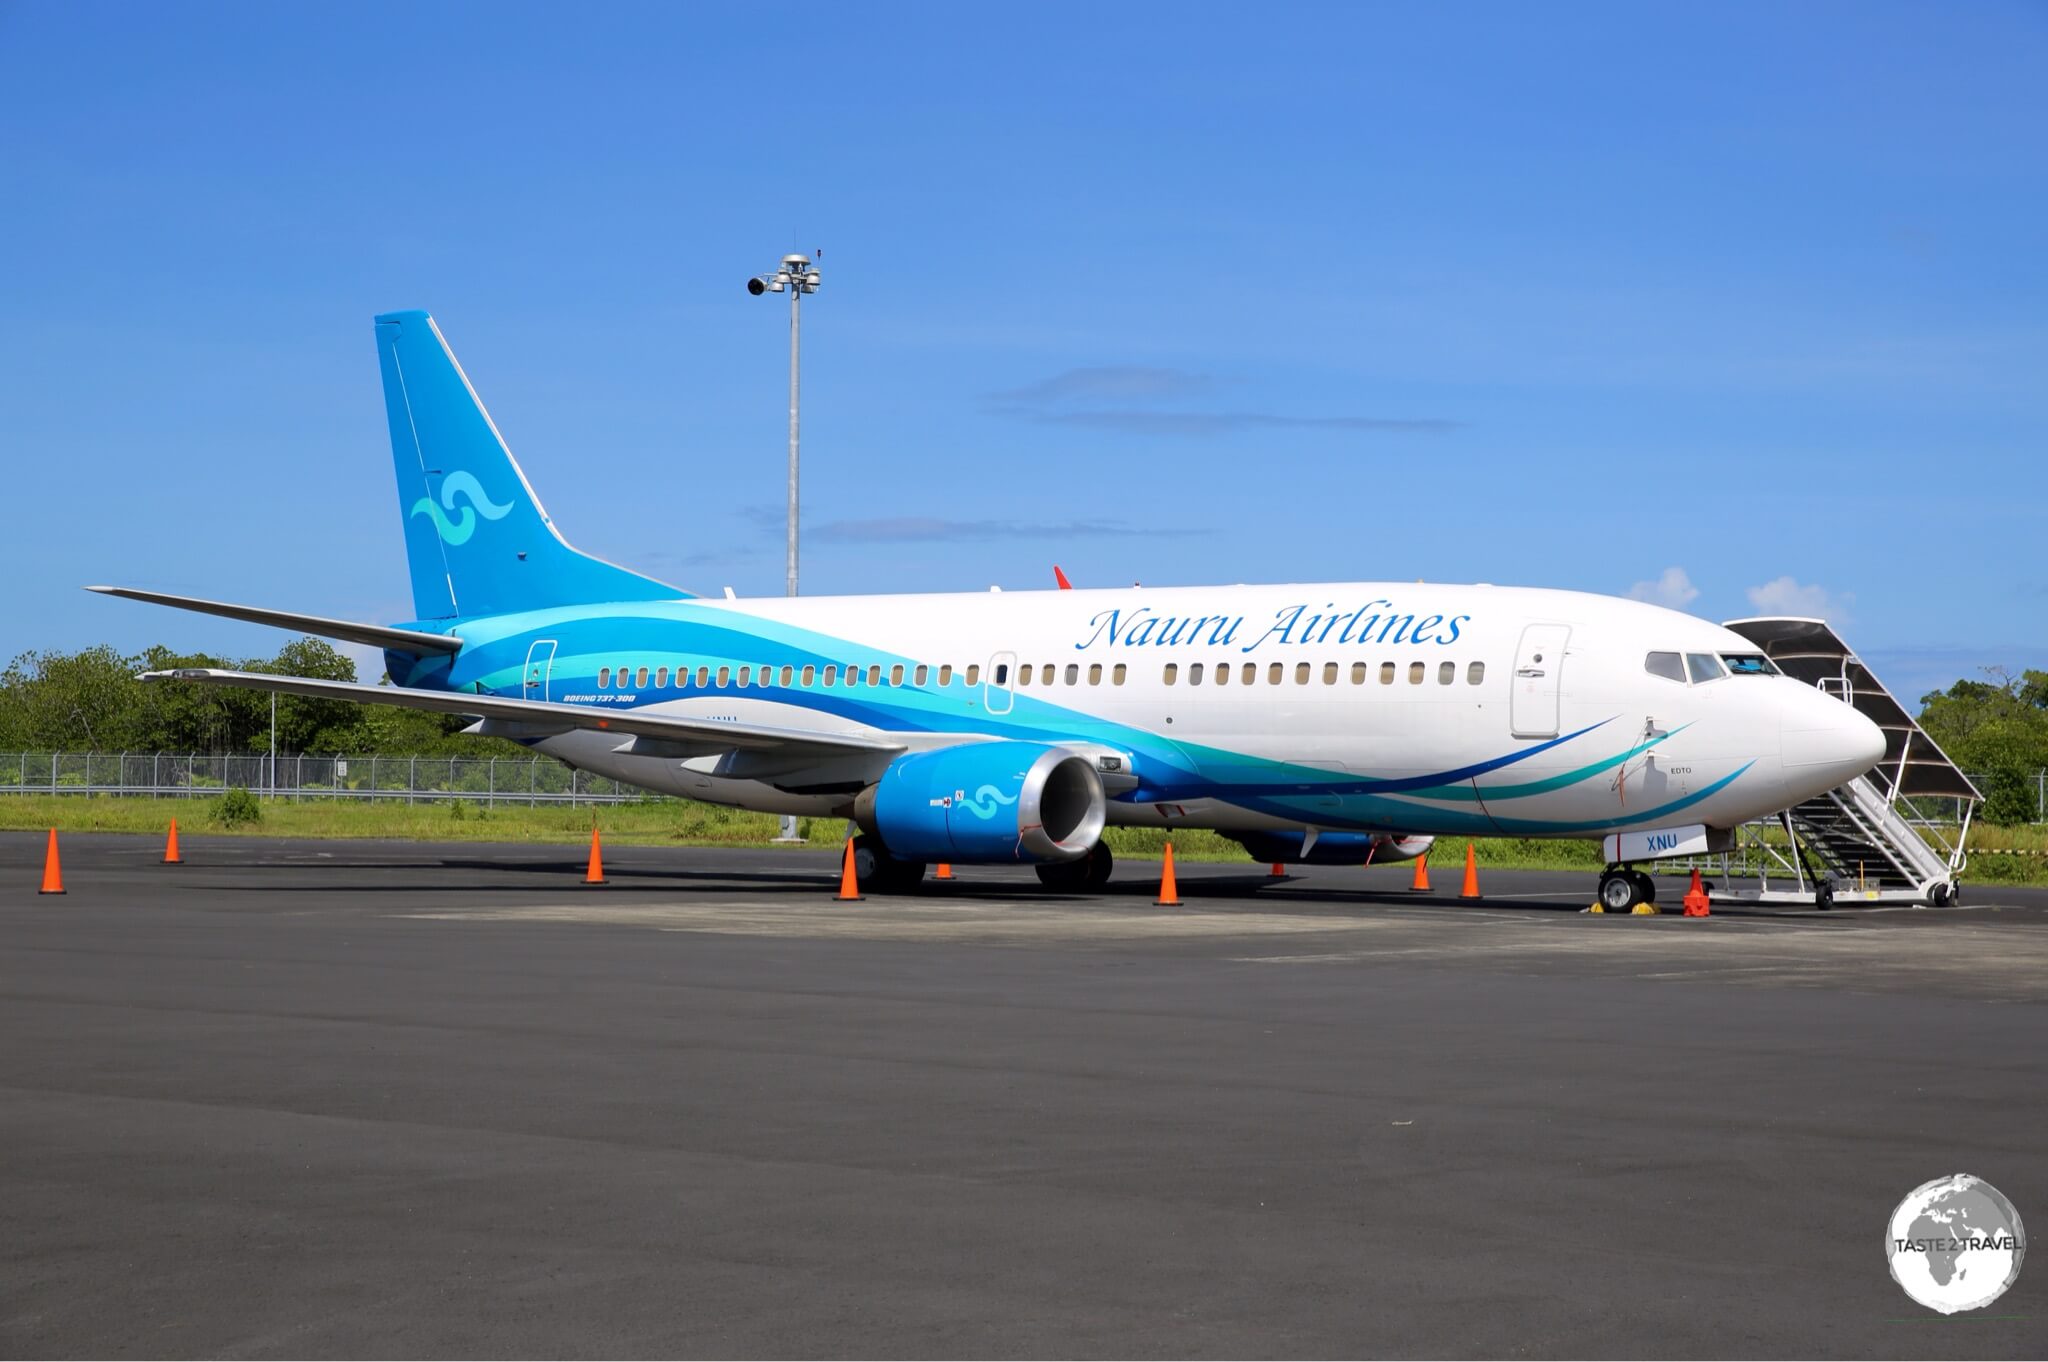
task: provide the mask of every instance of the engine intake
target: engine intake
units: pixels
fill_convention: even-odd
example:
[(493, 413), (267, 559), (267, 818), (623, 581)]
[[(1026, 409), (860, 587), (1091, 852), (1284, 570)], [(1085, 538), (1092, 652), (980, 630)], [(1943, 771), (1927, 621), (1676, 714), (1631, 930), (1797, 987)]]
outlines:
[(956, 746), (900, 756), (855, 802), (855, 820), (896, 856), (908, 860), (940, 860), (967, 863), (1071, 861), (1084, 856), (1099, 840), (1106, 821), (1106, 801), (1100, 778), (1089, 758), (1067, 749), (1032, 743), (1000, 741)]

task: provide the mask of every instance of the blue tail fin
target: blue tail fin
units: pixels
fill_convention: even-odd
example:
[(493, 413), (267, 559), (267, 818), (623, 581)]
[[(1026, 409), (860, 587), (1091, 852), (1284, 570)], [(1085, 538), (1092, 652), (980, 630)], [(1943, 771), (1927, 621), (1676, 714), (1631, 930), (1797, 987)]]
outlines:
[(429, 314), (409, 311), (376, 316), (376, 333), (415, 607), (419, 620), (502, 614), (557, 606), (685, 598), (689, 593), (582, 553), (565, 542), (557, 532)]

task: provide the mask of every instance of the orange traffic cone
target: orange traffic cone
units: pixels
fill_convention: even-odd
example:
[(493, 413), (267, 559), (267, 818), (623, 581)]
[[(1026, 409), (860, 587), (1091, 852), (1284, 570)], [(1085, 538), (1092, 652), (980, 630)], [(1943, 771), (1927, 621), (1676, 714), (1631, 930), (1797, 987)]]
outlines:
[(608, 882), (603, 873), (600, 833), (595, 824), (593, 828), (586, 874), (582, 882), (586, 885), (604, 885)]
[(1479, 899), (1483, 897), (1479, 888), (1476, 866), (1476, 851), (1473, 843), (1468, 842), (1463, 884), (1459, 897), (1463, 899)]
[(937, 863), (934, 878), (938, 880), (950, 880), (954, 878), (950, 863)]
[(1269, 878), (1275, 878), (1284, 877), (1286, 873), (1283, 863), (1275, 862), (1270, 865)]
[(840, 888), (835, 901), (862, 901), (864, 896), (860, 895), (854, 860), (854, 839), (849, 837), (846, 841), (843, 856)]
[(1411, 892), (1429, 892), (1431, 888), (1427, 871), (1427, 853), (1425, 852), (1417, 857), (1413, 879), (1409, 888)]
[(62, 880), (61, 867), (56, 829), (51, 828), (48, 837), (45, 864), (39, 893), (46, 895), (66, 893)]
[(179, 848), (178, 833), (176, 819), (170, 821), (166, 845), (162, 863), (168, 865), (178, 865), (183, 863)]
[(1173, 848), (1170, 841), (1165, 844), (1161, 882), (1159, 896), (1155, 901), (1155, 906), (1181, 906), (1181, 901), (1178, 896), (1174, 864)]
[(1700, 870), (1693, 868), (1690, 887), (1682, 900), (1683, 915), (1689, 917), (1704, 917), (1710, 915), (1710, 898), (1703, 887)]

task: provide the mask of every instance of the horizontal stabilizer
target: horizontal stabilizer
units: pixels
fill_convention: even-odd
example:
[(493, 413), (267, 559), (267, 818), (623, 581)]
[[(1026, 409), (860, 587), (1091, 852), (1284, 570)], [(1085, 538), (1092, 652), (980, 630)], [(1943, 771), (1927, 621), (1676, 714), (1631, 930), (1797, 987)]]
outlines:
[(378, 704), (520, 722), (533, 734), (584, 729), (665, 740), (702, 755), (734, 751), (773, 751), (834, 756), (895, 753), (904, 750), (902, 744), (860, 735), (783, 729), (654, 714), (638, 709), (612, 709), (457, 692), (433, 691), (215, 669), (183, 668), (141, 674), (144, 681), (182, 680), (302, 695), (316, 698)]
[(417, 655), (458, 652), (463, 640), (446, 634), (430, 634), (401, 628), (364, 624), (248, 606), (97, 584), (86, 589), (94, 592), (291, 630), (307, 634)]

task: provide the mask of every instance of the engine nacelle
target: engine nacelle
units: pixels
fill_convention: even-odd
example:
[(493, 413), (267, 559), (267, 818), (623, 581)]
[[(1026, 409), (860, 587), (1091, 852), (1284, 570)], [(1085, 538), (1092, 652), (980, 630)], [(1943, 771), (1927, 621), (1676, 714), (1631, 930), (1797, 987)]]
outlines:
[(877, 784), (863, 791), (855, 802), (855, 819), (864, 830), (878, 837), (892, 855), (906, 860), (974, 863), (1070, 861), (1084, 856), (1099, 840), (1106, 822), (1106, 800), (1092, 760), (1071, 750), (1034, 743), (999, 741), (967, 744), (904, 755), (889, 766)]
[(1387, 863), (1413, 859), (1430, 849), (1435, 837), (1422, 835), (1401, 836), (1383, 833), (1320, 832), (1304, 853), (1305, 833), (1301, 831), (1259, 831), (1235, 835), (1254, 859), (1262, 862), (1319, 865), (1358, 865)]

